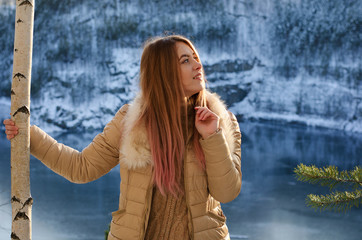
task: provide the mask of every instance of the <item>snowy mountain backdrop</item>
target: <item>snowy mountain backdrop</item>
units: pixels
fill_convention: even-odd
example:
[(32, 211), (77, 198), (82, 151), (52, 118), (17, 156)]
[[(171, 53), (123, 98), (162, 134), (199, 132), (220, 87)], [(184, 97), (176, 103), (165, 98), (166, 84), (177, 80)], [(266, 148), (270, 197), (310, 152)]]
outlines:
[[(182, 34), (192, 39), (199, 51), (205, 68), (210, 89), (220, 94), (231, 110), (242, 120), (250, 119), (294, 122), (361, 133), (362, 129), (362, 71), (361, 44), (362, 0), (212, 0), (153, 0), (92, 0), (36, 0), (32, 78), (31, 121), (48, 131), (97, 129), (102, 128), (122, 105), (134, 97), (138, 89), (138, 71), (143, 42), (151, 36), (173, 33)], [(0, 0), (0, 120), (9, 117), (15, 11), (14, 1)]]

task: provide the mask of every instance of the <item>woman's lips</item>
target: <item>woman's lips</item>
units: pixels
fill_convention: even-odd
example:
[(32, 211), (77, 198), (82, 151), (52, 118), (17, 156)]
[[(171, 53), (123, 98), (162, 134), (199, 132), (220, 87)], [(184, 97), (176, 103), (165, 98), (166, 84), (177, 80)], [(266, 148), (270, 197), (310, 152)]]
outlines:
[(202, 78), (202, 74), (200, 73), (199, 73), (192, 78), (194, 79), (201, 79)]

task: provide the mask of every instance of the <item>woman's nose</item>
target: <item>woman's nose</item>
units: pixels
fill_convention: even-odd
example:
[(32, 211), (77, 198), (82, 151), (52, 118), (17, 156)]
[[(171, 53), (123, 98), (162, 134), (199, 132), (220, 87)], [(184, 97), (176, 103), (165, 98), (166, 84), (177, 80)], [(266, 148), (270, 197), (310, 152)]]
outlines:
[(199, 70), (201, 67), (201, 63), (195, 60), (194, 61), (194, 68), (195, 70)]

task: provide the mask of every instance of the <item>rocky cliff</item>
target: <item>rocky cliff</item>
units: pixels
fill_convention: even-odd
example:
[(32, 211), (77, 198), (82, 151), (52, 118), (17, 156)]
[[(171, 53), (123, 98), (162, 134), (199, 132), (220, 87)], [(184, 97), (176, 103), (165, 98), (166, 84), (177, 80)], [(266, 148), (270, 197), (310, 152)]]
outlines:
[[(199, 51), (207, 76), (209, 88), (219, 93), (239, 119), (261, 119), (301, 123), (362, 133), (362, 109), (361, 22), (362, 2), (357, 0), (342, 1), (324, 0), (287, 1), (269, 0), (176, 0), (172, 1), (118, 0), (87, 1), (83, 0), (36, 0), (32, 80), (32, 123), (38, 124), (47, 130), (78, 130), (102, 128), (112, 117), (119, 107), (133, 98), (138, 89), (138, 71), (143, 42), (152, 36), (173, 33), (182, 34), (192, 39)], [(12, 68), (12, 58), (15, 17), (15, 8), (10, 1), (0, 1), (0, 8), (0, 92), (1, 118), (8, 117)]]

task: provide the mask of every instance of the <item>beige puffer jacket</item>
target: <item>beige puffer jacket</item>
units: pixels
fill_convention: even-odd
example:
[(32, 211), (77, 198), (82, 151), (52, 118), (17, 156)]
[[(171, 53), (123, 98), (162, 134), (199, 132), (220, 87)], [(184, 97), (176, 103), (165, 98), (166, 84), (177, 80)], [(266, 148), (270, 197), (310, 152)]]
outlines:
[[(146, 231), (152, 198), (152, 163), (150, 149), (144, 125), (132, 128), (134, 122), (139, 115), (141, 97), (139, 96), (129, 105), (124, 105), (117, 113), (110, 123), (106, 125), (103, 132), (95, 137), (92, 143), (80, 152), (57, 142), (36, 126), (31, 126), (31, 153), (55, 172), (76, 183), (85, 183), (95, 180), (108, 172), (119, 163), (121, 179), (119, 206), (119, 210), (112, 213), (111, 229), (108, 238), (109, 240), (122, 239), (143, 239)], [(220, 117), (220, 126), (221, 130), (205, 139), (200, 140), (206, 159), (206, 171), (202, 171), (200, 167), (191, 146), (187, 147), (184, 163), (184, 178), (186, 198), (188, 209), (189, 227), (191, 239), (200, 240), (211, 239), (209, 240), (229, 239), (228, 229), (225, 223), (226, 219), (220, 207), (220, 202), (226, 203), (237, 197), (241, 187), (240, 150), (241, 136), (235, 115), (229, 112), (216, 94), (207, 93), (208, 107)]]

